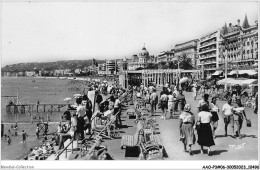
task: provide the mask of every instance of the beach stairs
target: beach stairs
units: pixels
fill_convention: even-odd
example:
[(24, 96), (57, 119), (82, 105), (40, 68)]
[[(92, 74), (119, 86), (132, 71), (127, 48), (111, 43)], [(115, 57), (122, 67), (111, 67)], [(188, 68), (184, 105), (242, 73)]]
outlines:
[[(65, 146), (69, 145), (65, 151), (61, 153), (58, 157), (58, 160), (64, 161), (66, 160), (70, 160), (77, 159), (78, 154), (80, 150), (79, 148), (80, 146), (79, 142), (76, 140), (75, 140), (71, 143), (70, 144), (71, 140), (72, 139), (68, 139), (64, 142), (64, 146)], [(59, 152), (55, 152), (57, 153), (55, 154), (50, 155), (47, 159), (49, 161), (57, 160), (57, 154), (59, 154)], [(57, 150), (58, 150), (58, 146), (55, 146), (54, 149)]]

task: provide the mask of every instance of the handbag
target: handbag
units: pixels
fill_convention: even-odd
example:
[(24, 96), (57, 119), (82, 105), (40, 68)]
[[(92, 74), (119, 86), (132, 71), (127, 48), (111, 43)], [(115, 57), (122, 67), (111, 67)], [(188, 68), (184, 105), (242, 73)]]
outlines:
[(249, 119), (246, 120), (247, 127), (251, 127), (251, 120)]
[(196, 129), (199, 130), (200, 128), (200, 122), (196, 122)]

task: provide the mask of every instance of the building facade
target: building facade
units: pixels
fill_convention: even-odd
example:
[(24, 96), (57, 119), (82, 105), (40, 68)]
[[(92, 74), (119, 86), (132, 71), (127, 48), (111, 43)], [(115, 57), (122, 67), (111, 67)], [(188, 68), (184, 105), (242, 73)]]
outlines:
[(181, 56), (186, 55), (189, 59), (190, 57), (193, 68), (197, 68), (197, 44), (199, 40), (197, 39), (195, 39), (193, 40), (179, 44), (176, 44), (174, 48), (175, 56), (173, 60), (178, 60)]
[(144, 86), (149, 86), (149, 83), (154, 83), (159, 86), (163, 86), (167, 83), (172, 84), (177, 84), (180, 79), (184, 77), (188, 77), (191, 79), (198, 79), (200, 75), (200, 71), (198, 70), (188, 70), (168, 69), (156, 69), (158, 70), (152, 69), (145, 69), (141, 70), (133, 70), (123, 71), (119, 73), (119, 84), (126, 88), (129, 85), (135, 85), (139, 86), (142, 82)]
[(209, 77), (219, 68), (219, 45), (221, 40), (220, 39), (220, 30), (217, 30), (200, 38), (198, 42), (198, 51), (197, 49), (198, 57), (197, 63), (198, 69), (199, 69), (203, 72), (203, 76), (206, 77), (206, 76)]
[(127, 70), (135, 70), (139, 68), (144, 68), (150, 63), (155, 63), (157, 62), (156, 57), (152, 56), (150, 56), (148, 51), (147, 51), (145, 47), (143, 47), (141, 51), (140, 51), (137, 56), (136, 54), (131, 57), (133, 58), (127, 59)]
[(227, 28), (227, 24), (222, 28), (221, 32), (222, 36), (222, 41), (220, 44), (220, 49), (221, 51), (219, 57), (219, 65), (220, 70), (225, 70), (225, 57), (227, 61), (227, 69), (228, 73), (232, 71), (233, 70), (248, 70), (253, 69), (258, 67), (258, 22), (255, 22), (255, 24), (250, 26), (246, 15), (242, 25), (241, 27), (240, 24), (240, 20), (238, 20), (237, 25), (232, 26), (231, 22)]
[(157, 63), (164, 62), (168, 62), (173, 61), (174, 57), (174, 50), (170, 50), (172, 51), (160, 52), (162, 53), (158, 55), (157, 58)]

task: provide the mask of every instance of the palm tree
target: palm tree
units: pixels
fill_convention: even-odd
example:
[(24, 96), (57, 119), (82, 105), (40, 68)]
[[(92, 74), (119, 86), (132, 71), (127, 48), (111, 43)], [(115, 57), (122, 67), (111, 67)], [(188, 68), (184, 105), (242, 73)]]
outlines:
[(188, 57), (187, 53), (182, 53), (182, 54), (179, 58), (180, 63), (179, 64), (180, 69), (188, 70), (193, 69), (192, 62), (191, 63), (191, 58)]

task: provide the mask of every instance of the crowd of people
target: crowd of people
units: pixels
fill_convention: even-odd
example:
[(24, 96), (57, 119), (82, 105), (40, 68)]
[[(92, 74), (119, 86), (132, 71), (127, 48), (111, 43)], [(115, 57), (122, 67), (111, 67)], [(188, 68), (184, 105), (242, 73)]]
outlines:
[[(231, 125), (232, 134), (231, 135), (232, 138), (237, 138), (242, 139), (241, 131), (244, 120), (248, 121), (244, 106), (242, 105), (240, 97), (236, 95), (236, 98), (229, 97), (226, 103), (220, 109), (217, 103), (217, 97), (213, 95), (209, 102), (209, 97), (210, 97), (208, 93), (202, 93), (202, 100), (198, 101), (197, 111), (197, 115), (191, 112), (191, 105), (186, 102), (186, 99), (181, 88), (177, 85), (173, 85), (169, 86), (168, 84), (165, 85), (159, 96), (156, 92), (156, 87), (151, 85), (150, 87), (146, 87), (141, 84), (140, 87), (132, 87), (136, 91), (135, 94), (136, 98), (143, 98), (146, 102), (146, 104), (150, 104), (150, 116), (154, 115), (157, 107), (161, 109), (161, 119), (165, 120), (167, 118), (173, 118), (174, 115), (178, 115), (180, 120), (180, 139), (184, 145), (184, 151), (192, 155), (192, 145), (194, 145), (196, 141), (195, 133), (197, 136), (197, 142), (201, 147), (201, 153), (204, 153), (204, 147), (207, 147), (207, 154), (211, 156), (211, 146), (215, 145), (214, 139), (216, 139), (216, 134), (215, 132), (218, 127), (218, 122), (221, 116), (223, 120), (225, 125), (224, 130), (225, 128), (224, 136), (228, 136), (227, 131), (228, 125)], [(196, 100), (196, 96), (193, 96), (194, 98)]]

